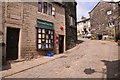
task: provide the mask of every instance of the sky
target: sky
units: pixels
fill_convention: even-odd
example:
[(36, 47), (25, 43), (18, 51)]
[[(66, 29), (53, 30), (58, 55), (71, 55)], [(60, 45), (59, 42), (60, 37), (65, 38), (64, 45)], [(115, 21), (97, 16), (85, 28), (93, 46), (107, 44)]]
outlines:
[(83, 0), (85, 1), (80, 0), (76, 0), (77, 2), (77, 21), (80, 21), (82, 16), (87, 17), (85, 18), (89, 18), (89, 12), (96, 6), (99, 1), (100, 0), (92, 0), (88, 1), (86, 0), (87, 1)]

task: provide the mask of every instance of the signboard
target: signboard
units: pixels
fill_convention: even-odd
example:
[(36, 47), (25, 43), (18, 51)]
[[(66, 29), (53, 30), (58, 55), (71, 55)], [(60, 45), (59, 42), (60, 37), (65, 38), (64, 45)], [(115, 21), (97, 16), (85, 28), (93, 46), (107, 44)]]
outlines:
[(54, 26), (52, 22), (45, 21), (43, 20), (37, 19), (37, 25), (38, 27), (42, 27), (53, 28)]

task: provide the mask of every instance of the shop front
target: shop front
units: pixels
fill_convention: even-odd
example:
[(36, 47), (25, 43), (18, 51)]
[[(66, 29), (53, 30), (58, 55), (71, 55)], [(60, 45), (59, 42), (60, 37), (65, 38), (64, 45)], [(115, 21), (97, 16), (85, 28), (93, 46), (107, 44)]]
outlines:
[(48, 53), (53, 53), (54, 51), (54, 26), (52, 22), (45, 21), (40, 19), (37, 19), (37, 28), (36, 26), (37, 30), (37, 50), (40, 51), (44, 51), (44, 54), (42, 55), (46, 55)]

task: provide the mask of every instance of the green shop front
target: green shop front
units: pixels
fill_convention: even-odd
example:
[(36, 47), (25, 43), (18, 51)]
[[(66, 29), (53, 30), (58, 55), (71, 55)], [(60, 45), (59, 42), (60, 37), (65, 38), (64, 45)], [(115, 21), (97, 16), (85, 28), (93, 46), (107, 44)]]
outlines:
[(37, 30), (37, 49), (40, 53), (41, 51), (44, 52), (43, 55), (47, 55), (47, 53), (54, 53), (54, 24), (51, 22), (46, 21), (39, 19), (37, 19), (37, 28), (36, 26)]

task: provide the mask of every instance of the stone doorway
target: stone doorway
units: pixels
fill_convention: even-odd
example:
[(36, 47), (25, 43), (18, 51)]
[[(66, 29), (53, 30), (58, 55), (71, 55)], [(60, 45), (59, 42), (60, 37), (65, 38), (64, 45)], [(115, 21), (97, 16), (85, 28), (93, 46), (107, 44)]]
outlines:
[(7, 36), (6, 49), (6, 60), (14, 60), (18, 59), (18, 47), (19, 39), (19, 35), (20, 29), (16, 28), (9, 28), (8, 26), (7, 31)]

